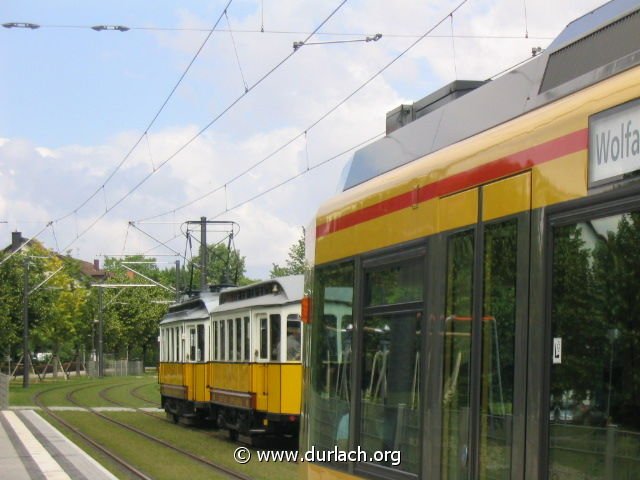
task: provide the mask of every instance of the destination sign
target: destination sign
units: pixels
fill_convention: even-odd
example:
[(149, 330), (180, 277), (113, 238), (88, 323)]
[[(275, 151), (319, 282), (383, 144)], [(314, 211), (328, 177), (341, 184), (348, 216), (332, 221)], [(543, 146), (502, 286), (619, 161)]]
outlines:
[(640, 169), (640, 98), (597, 114), (590, 118), (589, 129), (589, 184), (592, 185), (619, 178), (626, 174)]

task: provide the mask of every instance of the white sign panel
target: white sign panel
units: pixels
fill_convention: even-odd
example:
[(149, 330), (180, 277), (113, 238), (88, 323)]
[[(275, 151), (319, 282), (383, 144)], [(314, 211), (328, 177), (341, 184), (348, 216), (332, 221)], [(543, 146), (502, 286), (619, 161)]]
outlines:
[(591, 117), (589, 127), (589, 185), (618, 178), (627, 173), (640, 169), (640, 98), (597, 114)]
[(554, 338), (553, 339), (553, 351), (552, 358), (553, 364), (561, 364), (562, 362), (562, 338), (558, 337)]

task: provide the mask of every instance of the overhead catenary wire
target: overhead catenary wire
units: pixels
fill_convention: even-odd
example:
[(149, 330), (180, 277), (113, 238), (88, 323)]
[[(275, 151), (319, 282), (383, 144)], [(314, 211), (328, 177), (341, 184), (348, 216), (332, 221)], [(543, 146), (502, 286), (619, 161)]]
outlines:
[(466, 3), (468, 0), (463, 0), (445, 16), (386, 64), (359, 86), (308, 126), (296, 135), (277, 148), (272, 152), (260, 160), (245, 169), (221, 185), (179, 206), (155, 215), (136, 220), (136, 222), (151, 220), (173, 213), (192, 205), (227, 187), (259, 166), (292, 144), (300, 138), (307, 135), (308, 132), (328, 117), (340, 107), (368, 85), (376, 78), (389, 68), (444, 22)]
[(38, 238), (46, 229), (52, 226), (53, 222), (49, 221), (40, 231), (33, 236), (28, 239), (17, 248), (10, 253), (4, 258), (0, 262), (0, 266), (6, 262), (16, 254), (23, 250), (26, 246), (34, 240)]
[(220, 216), (255, 200), (275, 190), (300, 177), (356, 149), (369, 143), (379, 137), (385, 135), (385, 132), (381, 132), (339, 153), (334, 155), (311, 167), (298, 173), (275, 185), (237, 204), (230, 208), (228, 206), (222, 211), (210, 218), (216, 218)]
[[(172, 154), (158, 165), (156, 169), (148, 174), (144, 177), (105, 211), (95, 219), (81, 232), (69, 244), (65, 249), (69, 248), (73, 244), (96, 225), (102, 218), (121, 203), (132, 194), (152, 176), (165, 165), (178, 155), (206, 131), (223, 116), (234, 107), (247, 95), (291, 58), (296, 53), (294, 50), (262, 76), (242, 94), (238, 97), (228, 106)], [(343, 0), (320, 24), (310, 35), (309, 38), (330, 20), (346, 2), (348, 0)], [(143, 137), (142, 135), (135, 144), (139, 144)], [(225, 14), (223, 13), (220, 18)]]
[[(524, 4), (525, 20), (525, 35), (501, 34), (456, 34), (454, 38), (467, 39), (502, 39), (506, 40), (517, 39), (552, 40), (554, 37), (542, 36), (530, 36), (528, 30), (528, 23), (526, 5), (526, 0)], [(262, 25), (261, 29), (215, 29), (216, 32), (224, 33), (230, 31), (235, 34), (251, 34), (262, 33), (272, 35), (309, 35), (311, 32), (299, 30), (266, 30)], [(148, 26), (133, 26), (129, 27), (123, 27), (130, 31), (152, 31), (197, 32), (207, 32), (211, 30), (203, 27), (170, 27)], [(95, 26), (85, 25), (43, 24), (38, 25), (30, 23), (38, 28), (65, 29), (88, 29), (95, 30)], [(319, 31), (313, 35), (318, 36), (351, 37), (365, 37), (371, 34), (364, 32), (323, 32)], [(387, 33), (382, 32), (383, 36), (389, 38), (418, 38), (422, 35), (418, 33)], [(429, 36), (431, 38), (449, 38), (450, 34), (437, 34)]]
[(247, 84), (242, 67), (239, 56), (238, 51), (231, 27), (230, 21), (228, 17), (226, 10), (224, 13), (226, 19), (229, 26), (229, 31), (231, 40), (234, 50), (238, 66), (242, 80), (245, 92), (247, 92), (248, 88)]
[[(57, 222), (67, 218), (82, 208), (97, 195), (100, 189), (104, 189), (105, 185), (110, 181), (136, 149), (142, 140), (148, 133), (160, 115), (164, 110), (166, 106), (200, 54), (226, 12), (233, 0), (228, 0), (223, 12), (218, 18), (213, 26), (181, 75), (178, 80), (164, 100), (159, 108), (140, 136), (124, 157), (121, 160), (98, 189), (71, 212), (55, 220)], [(105, 213), (110, 210), (107, 209)]]

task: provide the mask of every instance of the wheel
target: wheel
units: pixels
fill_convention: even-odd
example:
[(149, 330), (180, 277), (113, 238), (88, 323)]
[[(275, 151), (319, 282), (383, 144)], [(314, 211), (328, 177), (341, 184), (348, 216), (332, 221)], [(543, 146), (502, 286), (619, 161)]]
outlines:
[(229, 439), (234, 442), (238, 440), (239, 433), (238, 430), (230, 429), (228, 430), (229, 434)]

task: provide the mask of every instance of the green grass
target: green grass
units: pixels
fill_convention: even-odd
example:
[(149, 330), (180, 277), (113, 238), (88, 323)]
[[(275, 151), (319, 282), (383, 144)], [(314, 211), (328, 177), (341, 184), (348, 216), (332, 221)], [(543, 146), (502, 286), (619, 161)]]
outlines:
[(197, 479), (221, 479), (226, 477), (214, 473), (208, 468), (185, 458), (180, 454), (164, 447), (153, 443), (134, 433), (121, 428), (88, 412), (60, 412), (60, 416), (93, 439), (119, 456), (134, 464), (148, 475), (158, 480)]
[(166, 422), (160, 422), (156, 419), (136, 413), (124, 412), (109, 412), (109, 416), (151, 434), (191, 452), (214, 461), (234, 470), (238, 471), (259, 480), (292, 479), (297, 478), (298, 468), (296, 464), (281, 462), (259, 463), (255, 451), (250, 462), (244, 465), (237, 464), (233, 457), (233, 452), (240, 444), (228, 441), (222, 431), (219, 435), (211, 436), (204, 430), (179, 426)]
[[(156, 382), (145, 386), (136, 392), (140, 395), (150, 400), (146, 401), (132, 395), (132, 390), (141, 385), (139, 381), (134, 383), (123, 383), (122, 385), (118, 385), (105, 392), (107, 397), (115, 402), (135, 408), (154, 407), (159, 407), (160, 399), (159, 387)], [(153, 392), (148, 387), (156, 387), (155, 399), (152, 399), (154, 396)]]
[[(99, 392), (112, 386), (106, 393), (107, 397), (131, 407), (147, 407), (160, 404), (160, 395), (156, 374), (137, 377), (114, 377), (99, 379), (72, 376), (70, 380), (53, 381), (49, 379), (45, 382), (32, 381), (29, 388), (23, 389), (20, 382), (13, 383), (10, 388), (10, 406), (35, 406), (34, 396), (42, 391), (40, 399), (46, 406), (74, 406), (66, 397), (69, 392), (74, 392), (73, 398), (81, 404), (89, 407), (114, 406), (114, 404), (100, 397)], [(209, 469), (183, 457), (136, 434), (85, 411), (58, 411), (57, 414), (106, 447), (135, 464), (154, 479), (191, 480), (224, 478)], [(202, 429), (187, 427), (164, 421), (164, 414), (159, 414), (159, 419), (137, 412), (109, 412), (112, 417), (171, 443), (259, 480), (295, 479), (299, 477), (297, 464), (271, 462), (259, 464), (255, 450), (250, 462), (245, 465), (237, 464), (233, 458), (233, 451), (242, 444), (230, 442), (223, 431), (213, 434)], [(43, 412), (44, 417), (120, 479), (130, 478), (101, 453)], [(129, 393), (138, 387), (137, 393), (149, 400), (152, 404), (133, 396)]]
[[(145, 389), (149, 388), (149, 397), (152, 398), (153, 388), (157, 388), (157, 378), (155, 374), (136, 377), (110, 377), (99, 379), (72, 376), (68, 381), (60, 379), (56, 381), (49, 379), (43, 382), (32, 381), (27, 389), (23, 388), (21, 382), (12, 382), (10, 386), (9, 401), (10, 406), (35, 406), (34, 396), (41, 392), (47, 392), (40, 395), (40, 399), (46, 406), (74, 406), (74, 404), (65, 397), (69, 392), (83, 388), (73, 394), (73, 399), (85, 406), (93, 407), (114, 406), (114, 404), (100, 397), (99, 392), (112, 385), (123, 385), (115, 389), (126, 392), (140, 385), (145, 385)], [(128, 394), (113, 398), (132, 407), (149, 406), (142, 401)], [(113, 390), (106, 392), (109, 397), (113, 396)], [(159, 392), (155, 395), (159, 404)]]

